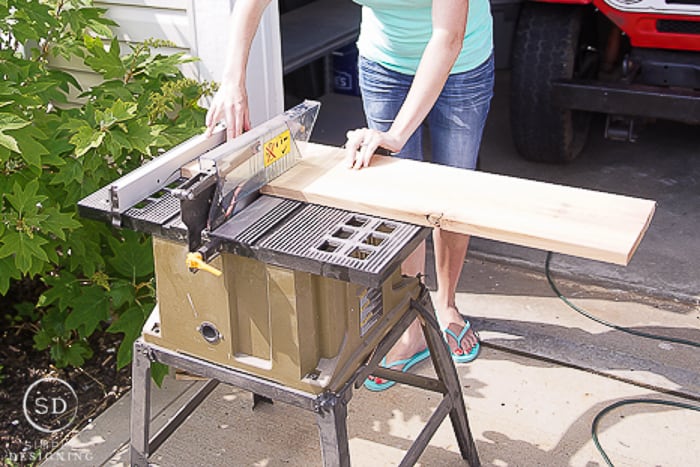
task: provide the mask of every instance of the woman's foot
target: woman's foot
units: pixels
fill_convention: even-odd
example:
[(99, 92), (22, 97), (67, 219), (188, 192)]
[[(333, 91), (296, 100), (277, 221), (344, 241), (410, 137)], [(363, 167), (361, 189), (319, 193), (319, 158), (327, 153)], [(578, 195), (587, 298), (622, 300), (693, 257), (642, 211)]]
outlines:
[[(400, 371), (404, 371), (414, 364), (425, 359), (430, 354), (426, 352), (427, 346), (419, 321), (415, 320), (407, 329), (397, 342), (382, 360), (381, 366)], [(373, 382), (372, 387), (382, 387), (382, 389), (372, 389), (377, 390), (387, 389), (391, 385), (384, 387), (387, 380), (369, 375), (368, 380)]]
[(440, 315), (440, 320), (445, 338), (454, 360), (461, 362), (472, 361), (478, 353), (479, 349), (479, 342), (478, 337), (472, 328), (469, 322), (464, 316), (460, 314), (456, 307), (444, 307), (443, 311)]
[[(399, 371), (406, 372), (415, 365), (428, 358), (430, 354), (427, 348), (407, 358), (387, 363), (386, 357), (382, 359), (381, 364), (382, 367), (394, 369)], [(370, 376), (365, 380), (364, 384), (366, 388), (372, 391), (382, 391), (387, 389), (394, 385), (394, 381), (374, 376)]]
[(469, 321), (465, 319), (463, 328), (459, 335), (458, 335), (448, 328), (444, 329), (445, 338), (448, 342), (451, 338), (455, 342), (460, 343), (460, 346), (452, 348), (450, 350), (452, 358), (456, 363), (468, 363), (476, 359), (480, 351), (480, 344), (477, 339), (477, 343), (473, 345), (469, 351), (466, 351), (462, 348), (466, 339), (467, 334), (471, 332), (478, 339), (475, 332), (471, 329), (471, 325)]

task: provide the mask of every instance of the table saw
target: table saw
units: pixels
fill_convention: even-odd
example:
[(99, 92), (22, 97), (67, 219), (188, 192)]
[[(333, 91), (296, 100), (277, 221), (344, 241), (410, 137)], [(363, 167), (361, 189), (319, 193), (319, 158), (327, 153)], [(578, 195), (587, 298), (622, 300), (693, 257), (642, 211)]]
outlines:
[[(297, 163), (312, 131), (320, 104), (309, 100), (228, 142), (221, 128), (210, 137), (196, 136), (80, 201), (80, 215), (153, 235), (157, 304), (134, 347), (132, 406), (132, 465), (146, 464), (149, 455), (177, 426), (151, 440), (148, 433), (149, 362), (158, 361), (221, 381), (240, 386), (272, 399), (293, 403), (317, 413), (325, 465), (349, 465), (344, 411), (354, 385), (358, 386), (370, 374), (389, 376), (396, 381), (444, 393), (444, 402), (426, 427), (426, 432), (406, 456), (405, 464), (413, 464), (446, 414), (451, 416), (463, 457), (479, 464), (468, 427), (459, 381), (435, 319), (429, 294), (418, 278), (401, 276), (400, 263), (431, 233), (429, 228), (371, 215), (261, 194), (261, 187)], [(417, 315), (421, 317), (438, 376), (435, 380), (378, 368), (378, 362)], [(182, 410), (189, 414), (214, 386), (206, 385), (201, 396)], [(185, 415), (175, 418), (178, 425)]]

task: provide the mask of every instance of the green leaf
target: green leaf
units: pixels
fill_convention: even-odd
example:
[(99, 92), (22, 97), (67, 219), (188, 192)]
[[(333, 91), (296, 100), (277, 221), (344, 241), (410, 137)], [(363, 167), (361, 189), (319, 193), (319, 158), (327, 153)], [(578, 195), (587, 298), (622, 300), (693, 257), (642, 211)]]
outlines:
[[(90, 29), (92, 29), (98, 36), (107, 37), (113, 34), (111, 30), (108, 25), (99, 23), (92, 20), (89, 24)], [(117, 24), (113, 22), (109, 22), (113, 25)]]
[(0, 114), (0, 145), (20, 154), (20, 149), (17, 140), (13, 137), (5, 133), (5, 131), (20, 129), (30, 124), (30, 123), (13, 114), (2, 112)]
[(0, 249), (0, 258), (5, 258), (14, 255), (14, 262), (17, 269), (21, 272), (27, 274), (34, 271), (33, 266), (33, 257), (43, 263), (47, 263), (48, 259), (46, 252), (40, 247), (49, 242), (45, 239), (35, 234), (32, 239), (26, 234), (19, 232), (8, 231), (2, 240), (3, 245)]
[(107, 259), (109, 265), (113, 267), (117, 272), (123, 276), (133, 280), (144, 277), (149, 276), (153, 274), (153, 265), (152, 250), (150, 238), (145, 238), (140, 234), (128, 231), (123, 231), (125, 241), (121, 242), (113, 238), (109, 238), (109, 243), (114, 255)]
[(120, 99), (124, 101), (131, 101), (138, 92), (135, 92), (134, 87), (139, 85), (132, 82), (125, 86), (123, 80), (119, 79), (110, 79), (112, 80), (107, 80), (93, 87), (86, 94), (94, 97), (98, 99), (102, 99), (106, 102), (112, 101), (116, 99)]
[(97, 148), (101, 143), (104, 138), (105, 133), (87, 126), (83, 126), (69, 140), (71, 144), (75, 145), (76, 157), (79, 157), (83, 155), (92, 148)]
[[(50, 153), (42, 158), (42, 165), (48, 167), (54, 167), (56, 168), (64, 166), (66, 164), (64, 159), (62, 159), (59, 155), (52, 153)], [(73, 147), (68, 144), (68, 150), (71, 150)], [(52, 148), (52, 152), (55, 150)], [(60, 151), (58, 154), (61, 154)]]
[(141, 307), (135, 306), (130, 308), (120, 315), (118, 319), (107, 329), (108, 332), (115, 333), (123, 333), (124, 337), (117, 354), (117, 367), (121, 368), (129, 363), (132, 358), (132, 352), (133, 342), (140, 336), (143, 325), (145, 321), (144, 313)]
[[(25, 213), (22, 218), (23, 222), (26, 227), (31, 229), (31, 234), (28, 234), (32, 239), (35, 231), (41, 231), (41, 226), (43, 222), (47, 221), (49, 216), (45, 213), (43, 207)], [(25, 230), (22, 231), (26, 232)]]
[(47, 255), (50, 265), (46, 265), (48, 268), (51, 265), (60, 265), (62, 261), (62, 255), (63, 254), (59, 255), (59, 251), (61, 250), (61, 254), (64, 245), (64, 241), (54, 238), (50, 238), (47, 244), (43, 249)]
[(16, 140), (12, 137), (8, 135), (1, 132), (0, 130), (0, 145), (15, 152), (19, 153), (20, 151), (19, 147)]
[(0, 296), (6, 295), (9, 289), (11, 279), (18, 279), (22, 276), (17, 268), (16, 268), (12, 259), (7, 257), (0, 259)]
[(60, 81), (56, 80), (47, 79), (47, 77), (43, 77), (43, 79), (26, 83), (22, 88), (23, 94), (36, 95), (40, 95), (50, 90), (55, 89), (60, 85)]
[(49, 183), (52, 185), (69, 185), (74, 182), (79, 184), (83, 182), (84, 173), (82, 164), (72, 157), (68, 157), (64, 159), (65, 165), (52, 177)]
[(6, 198), (17, 212), (22, 215), (28, 212), (36, 212), (39, 204), (46, 200), (47, 196), (37, 194), (39, 187), (39, 182), (36, 178), (27, 183), (24, 189), (20, 186), (18, 182), (14, 182), (13, 189), (14, 194), (6, 193), (5, 196)]
[[(0, 81), (0, 95), (7, 96), (16, 95), (20, 93), (16, 87), (15, 83), (8, 81)], [(10, 102), (0, 103), (0, 107), (4, 107), (5, 105), (9, 105)]]
[(86, 121), (83, 119), (72, 118), (68, 118), (57, 128), (60, 130), (67, 130), (73, 133), (77, 132), (82, 128), (86, 126)]
[(31, 123), (13, 114), (2, 112), (0, 112), (0, 131), (13, 130), (23, 128)]
[(15, 231), (8, 231), (0, 240), (3, 245), (0, 249), (0, 259), (10, 257), (15, 253), (20, 241), (20, 233)]
[(70, 338), (70, 332), (65, 329), (64, 323), (67, 313), (52, 307), (43, 315), (40, 321), (40, 330), (34, 339), (34, 346), (39, 350), (45, 349), (62, 340), (66, 340)]
[(146, 64), (145, 69), (146, 75), (150, 77), (158, 77), (162, 75), (179, 75), (179, 70), (178, 65), (182, 63), (186, 63), (191, 60), (186, 59), (183, 53), (176, 53), (167, 56), (159, 55), (153, 60)]
[(43, 350), (50, 347), (53, 342), (53, 337), (49, 331), (45, 328), (41, 328), (33, 337), (34, 344), (34, 348), (38, 350)]
[(113, 308), (118, 309), (128, 303), (134, 303), (136, 296), (136, 291), (132, 283), (124, 280), (117, 280), (111, 285), (110, 292)]
[(70, 9), (64, 8), (61, 12), (61, 19), (70, 26), (70, 30), (80, 33), (87, 29), (91, 30), (99, 36), (104, 37), (109, 37), (114, 35), (108, 26), (116, 26), (115, 22), (103, 16), (106, 10), (103, 8), (83, 7), (76, 9)]
[(92, 276), (96, 271), (104, 268), (105, 262), (104, 258), (105, 252), (102, 248), (102, 244), (104, 235), (110, 235), (108, 230), (104, 224), (93, 221), (83, 221), (83, 227), (72, 232), (68, 238), (65, 250), (67, 257), (63, 265), (73, 271), (79, 272), (87, 276)]
[(137, 109), (137, 104), (133, 102), (124, 102), (121, 100), (117, 100), (111, 107), (109, 111), (114, 118), (116, 122), (124, 121), (132, 118), (136, 115)]
[(140, 335), (145, 319), (143, 309), (139, 306), (132, 306), (125, 311), (111, 324), (107, 330), (107, 332), (114, 333), (122, 333), (126, 336), (134, 337)]
[(107, 131), (104, 143), (107, 150), (115, 159), (115, 162), (120, 156), (123, 149), (129, 150), (132, 149), (131, 145), (127, 136), (118, 126)]
[(81, 287), (81, 295), (72, 302), (72, 310), (66, 319), (65, 323), (66, 329), (73, 330), (77, 330), (81, 337), (88, 337), (95, 331), (100, 323), (109, 319), (109, 315), (110, 305), (108, 292), (103, 288), (96, 286)]
[(11, 133), (16, 140), (19, 147), (19, 151), (23, 159), (29, 164), (36, 167), (42, 167), (42, 156), (50, 154), (48, 150), (40, 141), (44, 141), (47, 139), (45, 134), (33, 125), (16, 130)]
[(125, 76), (126, 72), (124, 65), (120, 57), (120, 50), (118, 40), (114, 37), (107, 52), (101, 39), (97, 37), (92, 37), (86, 34), (84, 37), (84, 44), (90, 55), (84, 59), (85, 63), (95, 71), (103, 75), (104, 79), (121, 78)]
[(53, 360), (58, 368), (64, 368), (69, 364), (66, 360), (66, 350), (67, 346), (63, 340), (60, 341), (56, 342), (52, 341), (49, 346), (50, 350), (50, 355)]
[(3, 163), (9, 160), (11, 156), (12, 152), (7, 148), (1, 145), (0, 146), (0, 163)]
[[(76, 276), (64, 270), (59, 274), (50, 276), (46, 275), (42, 278), (48, 289), (38, 298), (37, 306), (44, 307), (56, 304), (55, 310), (62, 312), (66, 311), (70, 307), (72, 302), (79, 295), (79, 288)], [(46, 326), (47, 314), (42, 320), (42, 325)], [(60, 319), (62, 325), (64, 318)]]
[(13, 309), (16, 313), (17, 317), (23, 320), (30, 321), (37, 321), (39, 316), (38, 311), (34, 304), (26, 301), (21, 303), (17, 303), (12, 306)]
[(92, 357), (93, 352), (88, 343), (84, 340), (80, 340), (68, 345), (65, 352), (65, 356), (66, 366), (80, 367), (84, 364), (86, 360)]
[(102, 131), (107, 130), (117, 123), (131, 119), (136, 115), (137, 109), (137, 104), (132, 102), (125, 103), (121, 100), (117, 100), (110, 108), (103, 112), (99, 111), (96, 111), (96, 117)]
[(167, 365), (157, 362), (151, 362), (151, 375), (153, 380), (159, 388), (162, 386), (162, 382), (169, 372), (169, 368)]
[(46, 208), (44, 211), (46, 218), (40, 225), (42, 230), (43, 231), (54, 235), (62, 240), (66, 240), (66, 231), (68, 231), (80, 228), (82, 224), (74, 219), (74, 213), (64, 213), (53, 207), (51, 208)]
[(80, 340), (73, 342), (68, 342), (61, 340), (56, 343), (52, 343), (50, 354), (52, 358), (56, 363), (57, 367), (62, 368), (68, 366), (80, 367), (85, 363), (86, 359), (90, 358), (93, 353), (89, 346), (84, 340)]
[(151, 127), (150, 128), (146, 119), (140, 119), (138, 120), (132, 120), (127, 123), (128, 137), (131, 146), (143, 154), (148, 154), (148, 149), (155, 141), (155, 136)]

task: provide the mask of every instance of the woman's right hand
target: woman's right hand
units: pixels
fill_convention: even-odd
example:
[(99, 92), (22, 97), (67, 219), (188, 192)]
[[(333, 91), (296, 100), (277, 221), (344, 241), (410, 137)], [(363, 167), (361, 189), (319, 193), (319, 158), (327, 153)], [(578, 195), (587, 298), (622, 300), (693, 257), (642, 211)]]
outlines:
[(218, 123), (223, 121), (226, 127), (227, 139), (235, 138), (251, 128), (247, 94), (245, 89), (245, 85), (239, 86), (224, 82), (219, 89), (213, 99), (212, 104), (206, 115), (205, 123), (207, 127), (206, 136), (209, 137)]
[(361, 128), (346, 132), (347, 140), (345, 144), (345, 160), (347, 168), (359, 169), (369, 167), (372, 159), (377, 150), (382, 148), (392, 153), (398, 153), (405, 144), (389, 132), (384, 132), (367, 128)]

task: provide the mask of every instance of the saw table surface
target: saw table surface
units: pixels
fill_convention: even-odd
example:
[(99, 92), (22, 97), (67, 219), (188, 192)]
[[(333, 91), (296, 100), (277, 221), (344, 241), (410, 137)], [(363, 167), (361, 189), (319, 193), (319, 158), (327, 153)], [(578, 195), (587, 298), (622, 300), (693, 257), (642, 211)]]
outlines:
[(445, 230), (622, 265), (628, 264), (650, 223), (655, 207), (655, 201), (475, 171), (462, 170), (433, 164), (376, 155), (369, 168), (354, 170), (345, 167), (343, 148), (307, 143), (300, 146), (304, 160), (262, 188), (263, 193), (314, 203), (421, 225), (439, 227)]

